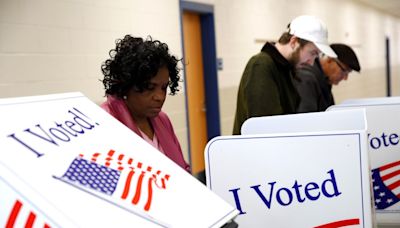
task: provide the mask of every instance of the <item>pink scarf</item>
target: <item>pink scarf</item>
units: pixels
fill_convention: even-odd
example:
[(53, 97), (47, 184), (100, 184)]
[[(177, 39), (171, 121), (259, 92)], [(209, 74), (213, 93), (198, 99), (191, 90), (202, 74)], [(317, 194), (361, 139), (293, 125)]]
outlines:
[[(178, 140), (176, 136), (171, 123), (168, 117), (164, 112), (160, 112), (159, 115), (151, 119), (150, 120), (152, 126), (161, 146), (165, 153), (165, 155), (175, 162), (177, 164), (190, 173), (190, 166), (186, 162), (183, 157), (182, 151)], [(105, 110), (138, 135), (142, 137), (140, 132), (129, 111), (124, 101), (114, 96), (107, 96), (107, 100), (100, 106)]]

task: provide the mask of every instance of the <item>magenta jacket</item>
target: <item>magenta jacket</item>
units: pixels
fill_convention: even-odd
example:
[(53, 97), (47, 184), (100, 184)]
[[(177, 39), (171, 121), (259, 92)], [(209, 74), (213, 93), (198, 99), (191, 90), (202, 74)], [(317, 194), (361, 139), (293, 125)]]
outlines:
[[(190, 167), (184, 160), (180, 144), (176, 136), (173, 128), (171, 122), (165, 112), (160, 112), (158, 116), (150, 120), (160, 144), (164, 151), (166, 156), (173, 160), (177, 164), (190, 173)], [(124, 101), (113, 96), (107, 96), (107, 101), (100, 105), (105, 110), (138, 135), (141, 136), (139, 130), (131, 116), (129, 111)]]

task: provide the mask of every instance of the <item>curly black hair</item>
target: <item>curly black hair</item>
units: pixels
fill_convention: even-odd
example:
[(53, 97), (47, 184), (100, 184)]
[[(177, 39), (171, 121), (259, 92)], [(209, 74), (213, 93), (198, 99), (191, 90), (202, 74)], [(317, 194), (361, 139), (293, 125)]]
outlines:
[(114, 95), (121, 98), (127, 94), (129, 90), (133, 88), (137, 91), (142, 92), (148, 88), (150, 80), (156, 75), (159, 69), (166, 66), (169, 72), (169, 81), (170, 95), (175, 95), (179, 90), (179, 85), (180, 77), (179, 72), (180, 70), (177, 66), (179, 59), (169, 53), (168, 45), (157, 40), (152, 40), (151, 35), (145, 40), (139, 37), (132, 37), (131, 35), (127, 35), (122, 39), (116, 40), (116, 45), (115, 49), (110, 50), (109, 54), (110, 58), (105, 61), (101, 66), (102, 73), (104, 74), (104, 79), (102, 80), (105, 90), (105, 95)]

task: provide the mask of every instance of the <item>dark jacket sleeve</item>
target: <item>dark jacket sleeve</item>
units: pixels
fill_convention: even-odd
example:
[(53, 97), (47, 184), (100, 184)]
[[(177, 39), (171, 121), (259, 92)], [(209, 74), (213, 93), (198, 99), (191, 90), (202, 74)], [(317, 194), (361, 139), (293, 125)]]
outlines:
[(297, 76), (294, 82), (300, 96), (301, 100), (297, 110), (300, 113), (311, 112), (315, 112), (320, 111), (319, 108), (321, 105), (321, 89), (315, 76), (315, 72), (308, 68), (304, 68), (297, 71)]

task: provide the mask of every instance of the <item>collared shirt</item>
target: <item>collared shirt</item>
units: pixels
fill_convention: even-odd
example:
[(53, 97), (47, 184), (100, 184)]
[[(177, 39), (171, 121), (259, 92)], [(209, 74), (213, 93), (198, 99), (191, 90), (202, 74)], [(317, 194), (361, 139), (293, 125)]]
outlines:
[(145, 134), (140, 128), (138, 128), (142, 138), (147, 142), (164, 154), (165, 154), (165, 153), (159, 142), (157, 137), (156, 134), (153, 134), (153, 138), (152, 139)]

